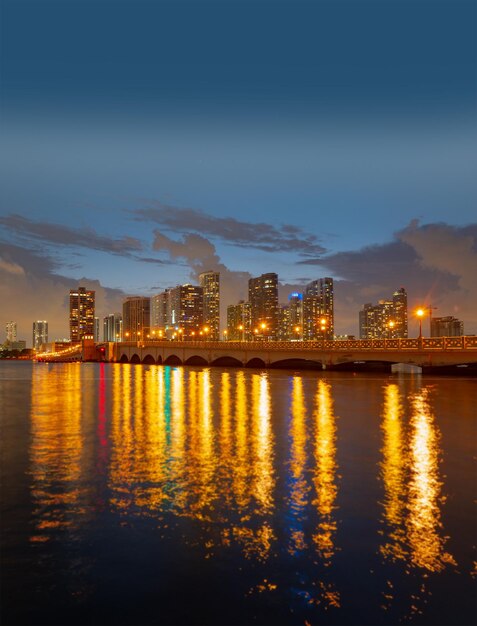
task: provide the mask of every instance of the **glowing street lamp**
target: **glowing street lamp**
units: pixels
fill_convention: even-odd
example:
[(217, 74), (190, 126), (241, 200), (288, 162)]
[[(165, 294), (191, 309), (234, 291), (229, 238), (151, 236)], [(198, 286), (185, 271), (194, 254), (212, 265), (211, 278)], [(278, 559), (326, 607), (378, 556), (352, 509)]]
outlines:
[(322, 317), (319, 321), (320, 325), (320, 329), (322, 334), (322, 339), (324, 340), (328, 322), (326, 318), (324, 317)]
[(391, 338), (395, 326), (395, 322), (392, 320), (391, 320), (387, 323), (388, 329), (388, 338)]
[(419, 340), (422, 340), (422, 318), (425, 314), (425, 313), (424, 309), (420, 307), (416, 311), (416, 316), (418, 317), (419, 321)]
[(225, 330), (223, 332), (223, 338), (225, 342), (227, 340), (227, 336), (228, 332), (229, 331)]
[(245, 325), (241, 324), (238, 326), (238, 330), (241, 331), (241, 341), (244, 341), (244, 326)]

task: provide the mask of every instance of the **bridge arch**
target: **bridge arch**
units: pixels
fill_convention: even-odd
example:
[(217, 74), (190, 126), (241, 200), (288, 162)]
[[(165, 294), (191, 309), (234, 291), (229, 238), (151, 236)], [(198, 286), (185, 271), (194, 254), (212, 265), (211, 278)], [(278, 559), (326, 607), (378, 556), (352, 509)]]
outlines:
[(194, 355), (190, 357), (185, 361), (186, 366), (187, 365), (198, 366), (204, 366), (208, 365), (208, 361), (203, 357), (198, 355)]
[(182, 361), (177, 355), (173, 354), (171, 355), (170, 355), (164, 360), (164, 364), (167, 365), (182, 365)]
[(234, 357), (230, 356), (222, 356), (212, 361), (211, 364), (213, 366), (236, 367), (243, 367), (243, 362), (238, 359)]
[(133, 354), (130, 360), (130, 363), (135, 364), (139, 364), (141, 361), (139, 355), (135, 353), (136, 354)]
[(247, 368), (262, 368), (266, 367), (266, 363), (260, 358), (256, 357), (254, 357), (247, 362), (246, 365)]
[(278, 360), (270, 364), (270, 368), (279, 369), (313, 369), (322, 370), (323, 368), (322, 362), (316, 360), (301, 358), (290, 358)]
[(129, 363), (129, 360), (127, 355), (126, 354), (122, 354), (119, 360), (120, 363)]
[(156, 364), (156, 360), (155, 359), (151, 354), (148, 354), (143, 358), (142, 363), (145, 364)]

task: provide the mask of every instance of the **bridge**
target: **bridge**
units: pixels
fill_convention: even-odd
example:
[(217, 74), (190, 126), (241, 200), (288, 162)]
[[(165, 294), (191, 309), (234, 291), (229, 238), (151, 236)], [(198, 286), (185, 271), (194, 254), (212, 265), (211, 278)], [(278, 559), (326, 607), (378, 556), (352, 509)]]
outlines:
[(267, 341), (240, 342), (230, 341), (176, 341), (156, 340), (136, 342), (96, 343), (87, 339), (61, 352), (42, 356), (37, 360), (50, 361), (93, 361), (177, 365), (257, 367), (346, 370), (389, 369), (398, 364), (420, 368), (424, 371), (451, 371), (461, 367), (461, 373), (477, 375), (477, 336), (463, 336), (465, 337), (366, 340), (302, 341), (287, 342)]
[(430, 368), (450, 368), (461, 366), (477, 370), (477, 336), (468, 337), (404, 339), (273, 342), (262, 341), (246, 342), (222, 341), (217, 342), (195, 341), (164, 341), (128, 342), (114, 344), (114, 356), (111, 360), (123, 363), (146, 363), (153, 364), (254, 367), (337, 369), (352, 369), (389, 368), (395, 364), (416, 366), (426, 370)]

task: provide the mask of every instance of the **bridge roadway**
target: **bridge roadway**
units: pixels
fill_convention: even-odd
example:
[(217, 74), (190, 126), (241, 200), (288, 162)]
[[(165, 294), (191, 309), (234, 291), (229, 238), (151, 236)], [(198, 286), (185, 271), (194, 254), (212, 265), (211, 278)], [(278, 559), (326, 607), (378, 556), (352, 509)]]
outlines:
[(475, 373), (477, 369), (477, 335), (467, 337), (367, 340), (283, 342), (262, 341), (248, 342), (222, 341), (165, 341), (125, 342), (114, 344), (96, 344), (96, 351), (102, 350), (103, 358), (90, 360), (107, 360), (125, 363), (132, 363), (239, 366), (244, 367), (315, 367), (319, 369), (356, 369), (362, 366), (401, 364), (416, 366), (426, 369), (466, 366)]

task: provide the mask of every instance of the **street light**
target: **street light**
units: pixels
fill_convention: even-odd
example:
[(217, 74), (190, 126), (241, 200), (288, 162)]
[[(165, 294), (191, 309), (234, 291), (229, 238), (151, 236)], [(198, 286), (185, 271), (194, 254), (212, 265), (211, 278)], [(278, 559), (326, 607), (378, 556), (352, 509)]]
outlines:
[(298, 325), (294, 327), (294, 330), (297, 335), (297, 339), (299, 339), (299, 335), (301, 331), (301, 327)]
[(419, 321), (419, 340), (422, 341), (422, 318), (425, 314), (425, 312), (423, 308), (418, 308), (416, 311), (416, 316), (418, 317)]
[(395, 326), (395, 322), (392, 320), (390, 320), (387, 325), (388, 327), (388, 338), (390, 338), (392, 337), (392, 333)]
[(241, 324), (238, 326), (238, 330), (241, 331), (241, 341), (244, 341), (244, 328), (243, 324)]
[(227, 339), (227, 330), (224, 330), (223, 333), (223, 337), (225, 342)]

